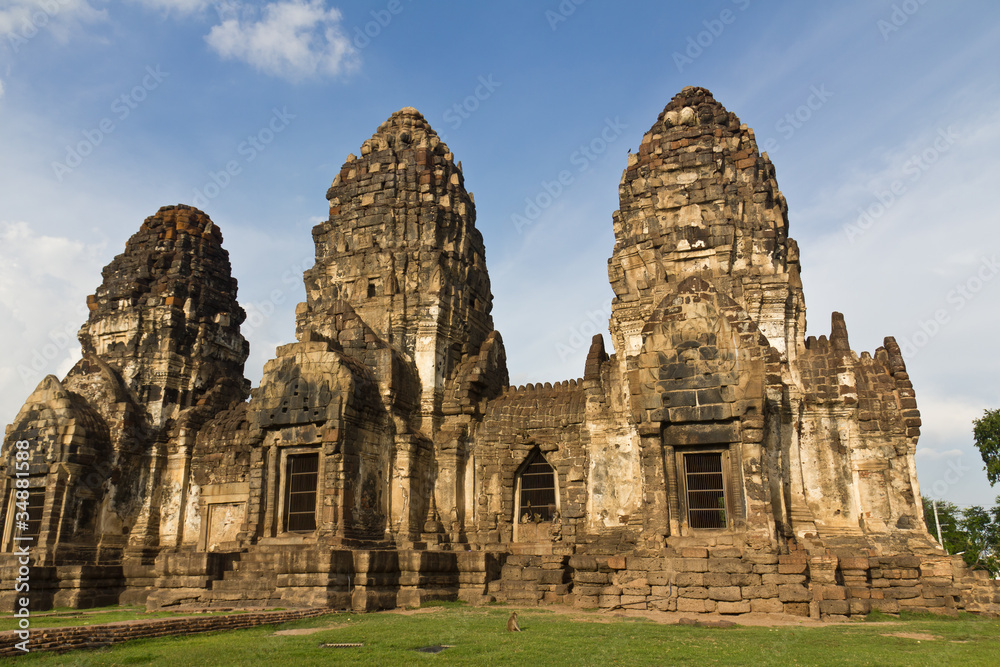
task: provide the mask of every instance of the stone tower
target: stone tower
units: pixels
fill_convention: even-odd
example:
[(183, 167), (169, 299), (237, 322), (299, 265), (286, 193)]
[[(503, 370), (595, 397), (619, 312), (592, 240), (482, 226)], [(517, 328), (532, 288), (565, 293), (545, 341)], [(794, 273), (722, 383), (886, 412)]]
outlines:
[(449, 150), (419, 112), (409, 106), (393, 114), (361, 148), (361, 158), (350, 155), (328, 192), (330, 219), (313, 229), (317, 264), (306, 272), (307, 309), (300, 313), (298, 328), (325, 333), (333, 327), (330, 307), (339, 302), (348, 304), (376, 335), (414, 364), (419, 377), (421, 413), (427, 418), (440, 411), (446, 384), (452, 380), (462, 360), (478, 351), (493, 328), (491, 295), (482, 236), (475, 226), (475, 207), (472, 195), (465, 190), (463, 174)]
[(152, 428), (162, 428), (183, 409), (195, 405), (211, 390), (224, 395), (223, 404), (244, 398), (247, 388), (242, 369), (250, 347), (238, 330), (246, 315), (236, 300), (237, 282), (233, 279), (227, 253), (222, 247), (222, 234), (206, 214), (190, 206), (166, 206), (144, 221), (138, 232), (127, 241), (125, 249), (102, 271), (104, 280), (95, 293), (87, 299), (91, 315), (78, 334), (85, 355), (94, 354), (117, 370), (128, 389), (148, 413)]
[(730, 295), (753, 319), (776, 351), (794, 358), (795, 348), (803, 342), (805, 315), (796, 242), (788, 236), (787, 204), (777, 187), (774, 168), (766, 154), (760, 155), (753, 132), (702, 88), (687, 87), (671, 100), (642, 140), (637, 154), (631, 154), (620, 184), (620, 209), (613, 214), (616, 243), (608, 268), (615, 295), (611, 328), (616, 350), (635, 355), (642, 325), (656, 305), (685, 278), (698, 275), (712, 281), (720, 290)]
[[(147, 219), (103, 272), (103, 282), (87, 301), (91, 313), (79, 334), (84, 356), (62, 380), (50, 375), (39, 384), (5, 434), (5, 442), (27, 442), (27, 477), (18, 479), (18, 488), (26, 488), (33, 513), (29, 529), (37, 571), (37, 581), (33, 581), (33, 603), (81, 606), (116, 602), (125, 586), (122, 563), (151, 561), (156, 549), (168, 545), (188, 493), (189, 448), (199, 427), (216, 413), (247, 397), (243, 366), (249, 347), (238, 329), (245, 316), (236, 299), (236, 288), (220, 231), (202, 211), (186, 206), (169, 206)], [(84, 564), (93, 566), (94, 580), (85, 580), (72, 587), (58, 586), (59, 568)], [(17, 466), (7, 461), (0, 463), (0, 496), (6, 498)], [(13, 528), (9, 526), (4, 538), (9, 546)]]

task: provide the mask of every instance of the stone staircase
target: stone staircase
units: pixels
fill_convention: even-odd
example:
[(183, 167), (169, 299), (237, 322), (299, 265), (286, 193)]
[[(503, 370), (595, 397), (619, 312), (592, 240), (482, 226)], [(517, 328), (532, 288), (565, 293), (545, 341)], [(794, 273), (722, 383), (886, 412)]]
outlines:
[(278, 575), (276, 570), (274, 554), (263, 550), (255, 550), (236, 555), (234, 559), (224, 571), (222, 578), (211, 581), (211, 588), (206, 591), (202, 599), (209, 607), (258, 608), (276, 606), (280, 599), (277, 593)]

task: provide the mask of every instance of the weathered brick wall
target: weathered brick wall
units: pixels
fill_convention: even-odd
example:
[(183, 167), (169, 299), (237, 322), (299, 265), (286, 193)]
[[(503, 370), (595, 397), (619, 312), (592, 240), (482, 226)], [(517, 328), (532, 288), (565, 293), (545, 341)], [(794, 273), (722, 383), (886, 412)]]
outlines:
[[(91, 559), (100, 533), (99, 516), (105, 485), (111, 473), (112, 446), (107, 423), (84, 398), (68, 390), (51, 374), (39, 384), (6, 432), (0, 464), (0, 512), (7, 517), (18, 510), (14, 491), (43, 495), (44, 503), (39, 534), (33, 541), (22, 544), (31, 547), (35, 563), (51, 564), (57, 550), (56, 535), (60, 536), (60, 550), (69, 558), (77, 560)], [(25, 443), (26, 449), (15, 446), (18, 441)]]
[(478, 354), (468, 356), (457, 369), (454, 379), (446, 389), (442, 409), (444, 415), (470, 414), (481, 419), (486, 410), (487, 401), (500, 395), (508, 386), (508, 375), (505, 349), (499, 332), (492, 331), (482, 345)]
[(567, 602), (572, 585), (567, 564), (572, 558), (565, 555), (536, 555), (516, 554), (507, 557), (501, 570), (500, 578), (489, 583), (489, 593), (498, 600), (511, 604), (524, 605), (559, 603)]
[(792, 363), (801, 381), (800, 433), (805, 447), (801, 447), (804, 495), (821, 533), (836, 536), (860, 530), (887, 553), (911, 550), (918, 539), (931, 544), (924, 528), (922, 509), (912, 467), (921, 422), (912, 386), (897, 343), (890, 336), (873, 356), (867, 352), (860, 355), (851, 350), (843, 315), (834, 312), (831, 337), (808, 338), (803, 351)]
[(583, 428), (585, 417), (585, 396), (581, 379), (554, 384), (550, 383), (509, 388), (499, 397), (489, 402), (486, 414), (475, 435), (476, 474), (482, 489), (477, 499), (478, 540), (484, 543), (510, 543), (513, 538), (514, 506), (515, 475), (531, 451), (537, 447), (556, 472), (562, 519), (561, 542), (575, 543), (587, 503), (585, 479), (586, 475), (588, 434)]
[[(275, 624), (317, 616), (329, 613), (329, 609), (307, 609), (301, 610), (254, 612), (235, 615), (220, 615), (122, 622), (73, 627), (31, 629), (28, 644), (30, 652), (63, 652), (75, 650), (98, 648), (134, 639), (181, 635), (255, 627), (260, 625)], [(21, 641), (16, 631), (0, 632), (0, 657), (12, 657), (25, 654), (15, 644)]]
[(388, 491), (383, 481), (388, 479), (391, 453), (389, 423), (372, 370), (359, 361), (338, 351), (335, 344), (320, 340), (296, 343), (280, 347), (277, 358), (267, 363), (261, 386), (254, 390), (249, 408), (256, 427), (265, 433), (262, 443), (261, 464), (267, 467), (267, 475), (251, 482), (251, 510), (257, 512), (249, 517), (248, 533), (252, 539), (285, 531), (280, 525), (278, 489), (282, 448), (310, 446), (322, 456), (319, 497), (324, 498), (317, 517), (318, 536), (382, 540), (387, 527)]
[[(568, 600), (580, 607), (621, 608), (720, 614), (777, 613), (833, 619), (867, 615), (872, 609), (894, 614), (904, 610), (952, 614), (960, 610), (1000, 613), (1000, 587), (960, 567), (954, 568), (950, 556), (899, 556), (887, 557), (812, 555), (800, 550), (782, 556), (769, 551), (757, 551), (735, 546), (687, 547), (667, 551), (668, 555), (576, 555), (569, 558), (568, 565), (572, 586)], [(515, 588), (505, 581), (508, 590)]]
[(241, 403), (231, 409), (223, 412), (198, 431), (195, 445), (191, 454), (192, 480), (199, 485), (235, 483), (248, 481), (250, 474), (250, 454), (253, 440), (260, 435), (255, 433), (248, 415), (249, 407), (247, 403)]

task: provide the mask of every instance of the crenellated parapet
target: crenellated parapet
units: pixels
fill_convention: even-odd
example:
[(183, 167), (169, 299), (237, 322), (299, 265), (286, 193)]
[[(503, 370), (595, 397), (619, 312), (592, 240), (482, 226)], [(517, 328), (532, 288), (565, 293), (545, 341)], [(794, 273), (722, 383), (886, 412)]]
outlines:
[(915, 397), (898, 345), (890, 336), (872, 355), (866, 352), (859, 355), (851, 349), (843, 315), (833, 313), (831, 336), (809, 337), (791, 369), (800, 382), (795, 401), (804, 498), (812, 514), (818, 533), (826, 536), (829, 544), (842, 542), (862, 533), (874, 550), (884, 553), (934, 545), (925, 531), (914, 457), (921, 419)]

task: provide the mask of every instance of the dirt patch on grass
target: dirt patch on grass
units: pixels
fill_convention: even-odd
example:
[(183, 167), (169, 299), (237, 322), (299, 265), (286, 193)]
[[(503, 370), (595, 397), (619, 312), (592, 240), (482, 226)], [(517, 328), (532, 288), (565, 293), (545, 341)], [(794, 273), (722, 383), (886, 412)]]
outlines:
[[(787, 626), (820, 627), (832, 625), (843, 625), (838, 621), (824, 621), (790, 615), (754, 613), (738, 615), (704, 614), (693, 614), (685, 612), (665, 612), (653, 610), (597, 610), (589, 611), (563, 605), (546, 605), (535, 610), (567, 615), (584, 622), (605, 623), (619, 622), (624, 619), (645, 620), (665, 624), (679, 624), (684, 620), (697, 620), (709, 626), (720, 621), (730, 622), (744, 626), (765, 626), (770, 627)], [(524, 607), (492, 605), (488, 608), (516, 609), (521, 614), (532, 615), (533, 609)]]
[(885, 633), (880, 636), (912, 639), (920, 641), (933, 641), (943, 639), (939, 636), (926, 633), (912, 632), (895, 632), (893, 633)]
[(421, 614), (437, 613), (446, 608), (442, 606), (433, 606), (431, 607), (423, 607), (414, 609), (404, 608), (400, 608), (385, 610), (380, 613), (397, 614), (407, 616)]
[(347, 624), (337, 624), (320, 627), (310, 628), (300, 628), (281, 630), (272, 633), (277, 636), (285, 636), (308, 635), (324, 631), (347, 627)]

